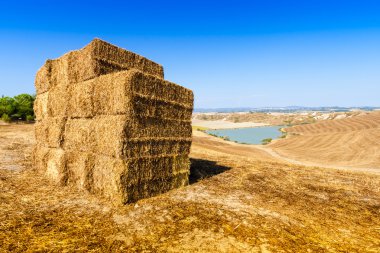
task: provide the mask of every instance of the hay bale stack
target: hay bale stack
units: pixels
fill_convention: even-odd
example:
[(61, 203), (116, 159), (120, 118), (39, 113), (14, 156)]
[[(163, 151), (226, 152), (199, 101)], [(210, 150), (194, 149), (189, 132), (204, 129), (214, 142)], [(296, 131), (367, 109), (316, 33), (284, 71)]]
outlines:
[(128, 51), (116, 47), (100, 40), (96, 39), (82, 49), (71, 52), (55, 60), (48, 60), (38, 72), (35, 83), (37, 96), (35, 104), (35, 110), (37, 121), (35, 128), (36, 144), (34, 155), (36, 168), (61, 185), (76, 185), (78, 188), (102, 195), (116, 202), (128, 203), (159, 194), (188, 184), (189, 164), (189, 155), (191, 143), (191, 116), (193, 108), (193, 95), (192, 91), (163, 79), (163, 68), (154, 62)]

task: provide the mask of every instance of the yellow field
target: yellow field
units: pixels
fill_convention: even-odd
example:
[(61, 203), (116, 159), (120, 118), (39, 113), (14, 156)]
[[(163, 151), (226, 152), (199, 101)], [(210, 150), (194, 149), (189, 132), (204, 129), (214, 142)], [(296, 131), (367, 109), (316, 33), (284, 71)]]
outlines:
[(30, 153), (33, 142), (33, 126), (29, 125), (0, 126), (0, 243), (0, 252), (79, 252), (268, 252), (377, 252), (380, 247), (380, 179), (378, 175), (295, 165), (284, 162), (265, 151), (251, 146), (227, 142), (195, 131), (191, 157), (191, 185), (165, 194), (125, 206), (114, 206), (106, 201), (71, 187), (56, 187), (32, 169), (30, 161)]
[(338, 120), (331, 120), (319, 122), (314, 124), (301, 125), (286, 129), (291, 136), (285, 139), (279, 140), (268, 146), (282, 156), (304, 162), (311, 162), (323, 166), (329, 166), (327, 165), (350, 167), (367, 169), (380, 168), (380, 112), (373, 112), (366, 115)]

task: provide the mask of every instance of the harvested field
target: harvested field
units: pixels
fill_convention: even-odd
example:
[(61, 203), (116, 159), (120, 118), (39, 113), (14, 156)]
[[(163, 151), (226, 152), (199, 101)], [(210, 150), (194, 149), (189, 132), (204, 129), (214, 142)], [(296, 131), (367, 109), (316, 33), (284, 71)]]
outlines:
[[(31, 148), (34, 142), (32, 125), (28, 125), (0, 126), (0, 154), (2, 158), (0, 171), (0, 252), (70, 251), (119, 252), (323, 252), (378, 252), (380, 245), (380, 181), (377, 175), (294, 165), (285, 163), (254, 147), (230, 143), (196, 132), (191, 154), (192, 165), (190, 178), (193, 184), (187, 187), (170, 191), (163, 195), (138, 201), (135, 205), (117, 206), (71, 186), (62, 188), (56, 186), (32, 169), (30, 159)], [(112, 164), (108, 159), (97, 163)], [(8, 166), (15, 165), (16, 170)], [(113, 186), (105, 182), (108, 187)]]
[(350, 167), (368, 169), (380, 169), (380, 112), (373, 112), (362, 115), (346, 119), (332, 120), (320, 122), (313, 124), (301, 125), (286, 129), (290, 135), (289, 138), (279, 140), (268, 146), (282, 156), (307, 163), (313, 163), (322, 166), (333, 166)]

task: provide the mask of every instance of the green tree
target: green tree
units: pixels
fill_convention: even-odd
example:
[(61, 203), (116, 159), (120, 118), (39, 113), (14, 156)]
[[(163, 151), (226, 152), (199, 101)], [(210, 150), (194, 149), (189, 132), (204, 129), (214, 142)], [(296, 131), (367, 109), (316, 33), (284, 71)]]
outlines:
[(14, 99), (10, 97), (4, 97), (4, 96), (0, 98), (0, 115), (4, 115), (4, 114), (8, 115), (8, 116), (13, 114), (15, 111)]
[(35, 96), (33, 95), (25, 94), (21, 94), (14, 97), (14, 99), (15, 113), (11, 116), (14, 118), (20, 118), (25, 121), (28, 116), (29, 120), (31, 116), (34, 117), (34, 113), (33, 106), (35, 100)]
[(0, 119), (5, 122), (10, 122), (11, 120), (9, 116), (7, 115), (9, 114), (3, 114), (1, 118)]

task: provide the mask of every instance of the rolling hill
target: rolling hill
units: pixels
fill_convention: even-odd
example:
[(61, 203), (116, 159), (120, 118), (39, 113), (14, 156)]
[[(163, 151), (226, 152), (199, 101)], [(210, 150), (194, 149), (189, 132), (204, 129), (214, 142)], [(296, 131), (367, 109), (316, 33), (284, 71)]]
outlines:
[(291, 137), (273, 142), (269, 147), (282, 156), (300, 161), (312, 163), (324, 166), (339, 166), (361, 168), (380, 168), (380, 112), (367, 113), (367, 114), (344, 119), (323, 121), (312, 124), (300, 125), (285, 129)]

